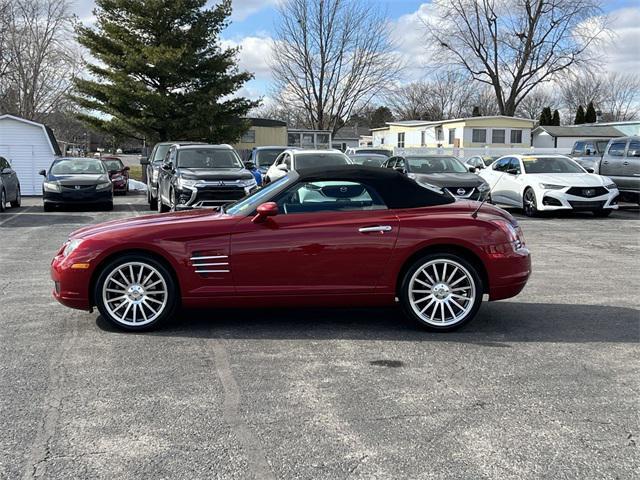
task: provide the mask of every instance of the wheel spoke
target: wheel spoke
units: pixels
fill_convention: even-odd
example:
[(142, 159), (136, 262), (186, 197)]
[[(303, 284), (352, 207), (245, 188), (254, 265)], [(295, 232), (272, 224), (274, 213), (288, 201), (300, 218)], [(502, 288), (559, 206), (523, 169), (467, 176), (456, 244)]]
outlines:
[(147, 299), (143, 299), (142, 303), (149, 308), (153, 315), (155, 315), (157, 314), (157, 310), (155, 310), (152, 306), (147, 303)]
[(432, 298), (430, 302), (420, 311), (421, 314), (425, 312), (432, 304), (436, 302), (436, 299), (434, 298)]
[(135, 323), (137, 319), (137, 314), (138, 304), (134, 303), (133, 304), (132, 315), (133, 315), (132, 319), (133, 323)]
[(429, 295), (417, 300), (415, 300), (414, 303), (416, 304), (421, 303), (429, 299), (434, 299), (435, 301), (435, 297), (432, 296), (434, 295)]
[(443, 323), (447, 320), (445, 318), (445, 314), (444, 303), (446, 302), (442, 302), (440, 303), (441, 311), (441, 319)]
[(115, 280), (115, 278), (111, 278), (110, 281), (121, 287), (126, 290), (128, 287), (119, 282), (120, 281)]
[(126, 300), (123, 301), (123, 302), (118, 305), (118, 307), (117, 307), (110, 312), (114, 313), (117, 312), (120, 308), (127, 304), (129, 304), (131, 303)]
[(451, 292), (464, 291), (469, 290), (472, 288), (469, 286), (465, 286), (467, 287), (460, 287), (452, 289), (451, 288)]
[(450, 302), (457, 306), (462, 311), (466, 310), (464, 309), (466, 308), (462, 306), (452, 298), (450, 298)]
[[(427, 285), (430, 287), (437, 283), (428, 273), (426, 269), (422, 269), (422, 273), (424, 273), (424, 274), (431, 283), (431, 285)], [(418, 279), (415, 280), (418, 281)]]
[(158, 280), (151, 284), (145, 287), (148, 289), (149, 289), (158, 284), (162, 282), (163, 280), (161, 279), (159, 280)]
[(121, 318), (124, 320), (126, 320), (127, 315), (132, 305), (132, 303), (127, 301), (128, 305), (123, 314)]
[(126, 290), (117, 289), (107, 288), (104, 290), (111, 293), (118, 293), (125, 294), (126, 292)]
[(121, 268), (118, 272), (125, 282), (126, 284), (130, 284), (132, 283), (125, 275), (122, 269)]
[(453, 310), (449, 302), (450, 301), (444, 301), (446, 302), (442, 302), (447, 306), (448, 309), (451, 313), (453, 319), (457, 318), (456, 317), (456, 315)]
[(145, 299), (146, 300), (151, 301), (155, 303), (160, 304), (161, 304), (162, 306), (163, 302), (152, 298), (147, 296)]
[(444, 282), (449, 284), (454, 277), (456, 272), (459, 270), (457, 267), (454, 267), (454, 268), (448, 279)]
[(434, 281), (431, 285), (421, 280), (416, 278), (415, 281), (426, 287), (431, 288), (435, 282)]
[(144, 266), (140, 266), (140, 268), (137, 279), (137, 283), (140, 284), (144, 269)]
[(121, 296), (110, 298), (112, 299), (107, 299), (107, 302), (112, 302), (124, 299), (128, 298), (127, 297), (126, 295), (121, 295)]
[(449, 284), (449, 287), (454, 287), (452, 286), (456, 285), (467, 278), (466, 275), (463, 275), (463, 276), (454, 282)]
[(412, 290), (412, 293), (429, 293), (432, 291), (430, 290)]
[(447, 263), (444, 263), (441, 277), (439, 277), (439, 280), (445, 281), (447, 268)]

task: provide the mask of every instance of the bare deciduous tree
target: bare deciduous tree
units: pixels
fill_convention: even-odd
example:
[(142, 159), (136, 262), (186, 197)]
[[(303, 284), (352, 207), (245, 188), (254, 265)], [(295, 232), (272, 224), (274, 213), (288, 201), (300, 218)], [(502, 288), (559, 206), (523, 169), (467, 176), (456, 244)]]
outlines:
[(68, 101), (66, 96), (72, 85), (72, 80), (80, 68), (80, 55), (74, 47), (72, 27), (72, 18), (69, 0), (12, 0), (9, 4), (9, 22), (4, 40), (10, 60), (10, 66), (0, 86), (5, 93), (4, 110), (29, 119), (40, 120), (51, 112), (64, 106)]
[(385, 18), (366, 0), (285, 0), (279, 8), (280, 22), (276, 29), (276, 45), (271, 64), (277, 87), (287, 101), (287, 107), (304, 112), (306, 125), (313, 128), (334, 130), (354, 112), (357, 106), (367, 102), (395, 79), (398, 71), (398, 63), (393, 55), (393, 46), (389, 36)]
[(557, 96), (553, 94), (551, 90), (539, 87), (532, 91), (529, 95), (522, 100), (517, 110), (517, 115), (526, 118), (535, 119), (539, 119), (542, 111), (546, 106), (556, 110), (559, 100)]
[(589, 53), (606, 29), (599, 0), (436, 0), (433, 5), (434, 14), (425, 24), (429, 36), (435, 45), (441, 61), (453, 64), (467, 72), (476, 80), (491, 86), (501, 114), (514, 115), (522, 100), (542, 82), (551, 81), (560, 73), (575, 65), (582, 65), (591, 61)]

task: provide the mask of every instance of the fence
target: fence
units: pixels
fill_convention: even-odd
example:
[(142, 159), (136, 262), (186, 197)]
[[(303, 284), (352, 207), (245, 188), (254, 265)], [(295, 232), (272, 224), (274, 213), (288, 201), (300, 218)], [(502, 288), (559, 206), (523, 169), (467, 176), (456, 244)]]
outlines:
[(514, 147), (506, 148), (494, 148), (490, 147), (476, 148), (457, 148), (453, 147), (447, 148), (420, 147), (402, 148), (394, 147), (394, 155), (432, 155), (436, 154), (449, 155), (465, 160), (473, 156), (499, 156), (519, 154), (559, 154), (566, 155), (570, 153), (570, 149), (562, 148), (538, 148), (534, 147), (524, 148), (518, 148)]

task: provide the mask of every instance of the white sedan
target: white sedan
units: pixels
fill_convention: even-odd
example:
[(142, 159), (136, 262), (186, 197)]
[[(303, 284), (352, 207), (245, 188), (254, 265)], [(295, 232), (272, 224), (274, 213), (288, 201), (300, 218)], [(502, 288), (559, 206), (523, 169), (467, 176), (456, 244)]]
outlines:
[(306, 168), (319, 167), (327, 167), (353, 164), (352, 160), (345, 154), (337, 150), (311, 150), (289, 149), (281, 153), (267, 171), (264, 178), (264, 183), (268, 183), (276, 180), (284, 176), (290, 171), (295, 171)]
[(502, 157), (494, 162), (491, 166), (481, 171), (480, 176), (489, 183), (492, 202), (497, 204), (522, 208), (527, 216), (535, 216), (542, 211), (571, 210), (584, 210), (591, 211), (597, 216), (608, 216), (613, 210), (618, 208), (617, 199), (619, 193), (616, 185), (610, 178), (586, 172), (582, 167), (570, 158), (560, 155), (511, 155)]

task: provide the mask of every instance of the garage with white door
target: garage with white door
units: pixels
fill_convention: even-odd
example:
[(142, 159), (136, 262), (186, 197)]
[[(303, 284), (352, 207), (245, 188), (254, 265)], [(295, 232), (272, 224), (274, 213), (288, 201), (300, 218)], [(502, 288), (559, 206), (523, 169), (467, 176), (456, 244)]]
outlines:
[(41, 195), (43, 177), (38, 174), (40, 170), (49, 168), (54, 158), (61, 155), (60, 149), (53, 133), (49, 128), (42, 124), (7, 114), (0, 115), (0, 156), (7, 158), (16, 172), (20, 182), (22, 195)]

